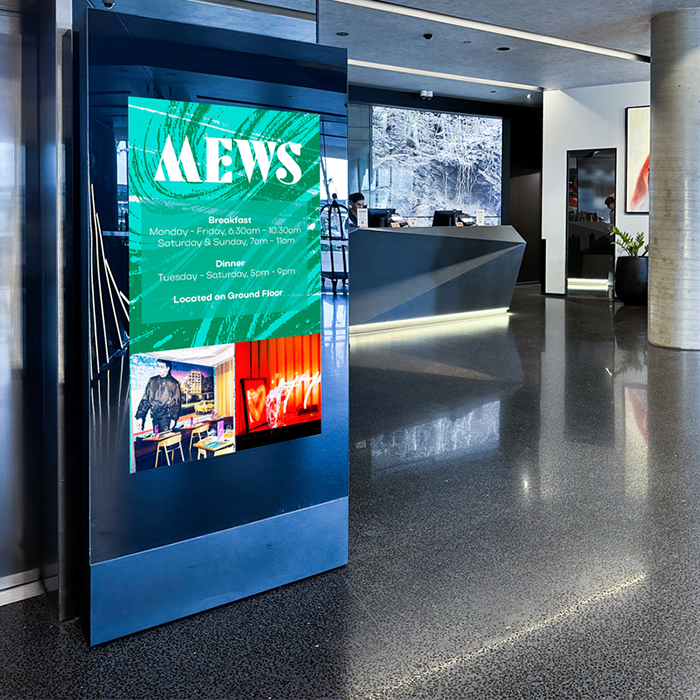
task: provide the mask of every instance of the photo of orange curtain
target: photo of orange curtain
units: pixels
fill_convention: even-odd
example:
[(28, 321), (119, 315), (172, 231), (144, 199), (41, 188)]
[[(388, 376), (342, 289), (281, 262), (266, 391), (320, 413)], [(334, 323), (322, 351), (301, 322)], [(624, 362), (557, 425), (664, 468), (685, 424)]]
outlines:
[[(238, 343), (235, 347), (235, 371), (237, 388), (240, 388), (240, 379), (262, 378), (266, 380), (268, 397), (278, 397), (282, 406), (277, 413), (282, 425), (291, 425), (308, 419), (308, 412), (312, 413), (314, 418), (320, 419), (321, 392), (320, 379), (320, 334)], [(236, 434), (242, 434), (246, 432), (242, 391), (236, 391)]]
[(215, 393), (215, 404), (217, 414), (224, 417), (234, 417), (236, 386), (234, 364), (234, 359), (222, 363), (215, 367), (214, 385)]

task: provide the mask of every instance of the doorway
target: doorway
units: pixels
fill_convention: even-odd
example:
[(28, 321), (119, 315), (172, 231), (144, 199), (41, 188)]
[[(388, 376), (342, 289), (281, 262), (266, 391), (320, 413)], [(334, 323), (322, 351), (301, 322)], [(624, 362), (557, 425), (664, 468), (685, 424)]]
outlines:
[(575, 150), (567, 152), (568, 179), (567, 224), (567, 294), (577, 296), (613, 298), (614, 246), (610, 234), (615, 218), (616, 149)]

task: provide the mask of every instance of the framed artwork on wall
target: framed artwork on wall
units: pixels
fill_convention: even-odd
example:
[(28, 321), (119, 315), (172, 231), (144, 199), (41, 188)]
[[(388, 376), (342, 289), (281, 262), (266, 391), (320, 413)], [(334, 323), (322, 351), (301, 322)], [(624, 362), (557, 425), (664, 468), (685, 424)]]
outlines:
[(645, 106), (626, 108), (626, 128), (625, 213), (630, 214), (636, 213), (649, 214), (649, 191), (648, 187), (649, 179), (650, 151), (650, 106)]
[(265, 407), (266, 409), (267, 388), (265, 379), (257, 379), (247, 378), (241, 380), (243, 392), (244, 410), (247, 432), (267, 424), (266, 414)]

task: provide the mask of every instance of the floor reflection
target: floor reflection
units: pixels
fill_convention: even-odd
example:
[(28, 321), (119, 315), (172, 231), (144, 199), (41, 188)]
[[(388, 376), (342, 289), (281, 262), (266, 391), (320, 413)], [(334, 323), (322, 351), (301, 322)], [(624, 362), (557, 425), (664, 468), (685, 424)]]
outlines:
[(386, 435), (382, 434), (370, 438), (369, 443), (373, 474), (386, 467), (407, 468), (413, 462), (433, 458), (437, 460), (458, 455), (473, 458), (481, 454), (498, 448), (500, 433), (500, 401), (493, 401), (472, 410), (457, 418), (443, 418), (402, 429)]
[[(646, 344), (646, 310), (592, 299), (543, 298), (535, 287), (518, 287), (509, 317), (504, 322), (350, 340), (351, 387), (350, 564), (346, 567), (87, 652), (76, 626), (59, 632), (29, 602), (0, 609), (0, 633), (6, 681), (0, 692), (11, 697), (247, 697), (403, 700), (453, 698), (474, 700), (616, 698), (686, 700), (700, 693), (700, 354), (652, 347)], [(346, 300), (323, 296), (324, 346), (331, 368), (343, 366)]]
[[(351, 561), (372, 563), (371, 572), (356, 566), (352, 586), (373, 615), (383, 620), (370, 653), (393, 669), (404, 668), (402, 679), (385, 686), (386, 697), (409, 698), (438, 690), (446, 697), (520, 697), (525, 684), (514, 675), (495, 693), (463, 680), (476, 675), (489, 654), (504, 663), (525, 643), (547, 658), (562, 630), (577, 629), (594, 650), (597, 635), (618, 624), (621, 611), (633, 616), (637, 601), (648, 597), (654, 577), (679, 549), (673, 538), (663, 546), (654, 516), (663, 497), (654, 478), (667, 466), (669, 454), (654, 456), (654, 431), (666, 432), (668, 415), (659, 411), (655, 427), (653, 372), (656, 354), (679, 373), (684, 369), (700, 374), (693, 357), (680, 360), (677, 353), (646, 348), (645, 309), (631, 309), (602, 300), (542, 298), (535, 289), (519, 288), (506, 328), (461, 330), (446, 337), (416, 336), (364, 344), (351, 343), (351, 500), (353, 531)], [(676, 389), (664, 377), (662, 405), (675, 401)], [(620, 679), (623, 698), (638, 680), (623, 674)], [(691, 391), (684, 391), (679, 409), (691, 413)], [(685, 432), (678, 435), (675, 454), (692, 441)], [(678, 527), (664, 507), (661, 528)], [(562, 688), (546, 697), (579, 697)], [(700, 479), (686, 473), (684, 488)], [(418, 359), (426, 364), (422, 374), (415, 371)], [(351, 647), (364, 658), (357, 638)], [(682, 500), (680, 487), (671, 500)]]
[(347, 354), (348, 350), (348, 318), (347, 307), (348, 301), (347, 296), (327, 294), (322, 294), (321, 313), (322, 339), (324, 363), (324, 371), (346, 373), (348, 360)]

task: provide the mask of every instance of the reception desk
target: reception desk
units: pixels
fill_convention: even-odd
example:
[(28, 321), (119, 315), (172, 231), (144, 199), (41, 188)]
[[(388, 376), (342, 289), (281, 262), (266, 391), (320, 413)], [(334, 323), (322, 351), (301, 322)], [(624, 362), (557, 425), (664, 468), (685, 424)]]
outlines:
[(412, 325), (426, 319), (470, 312), (504, 311), (509, 307), (526, 245), (522, 238), (512, 226), (484, 227), (465, 227), (383, 228), (354, 230), (350, 235), (350, 257), (353, 269), (350, 286), (350, 325), (354, 331), (380, 324)]

